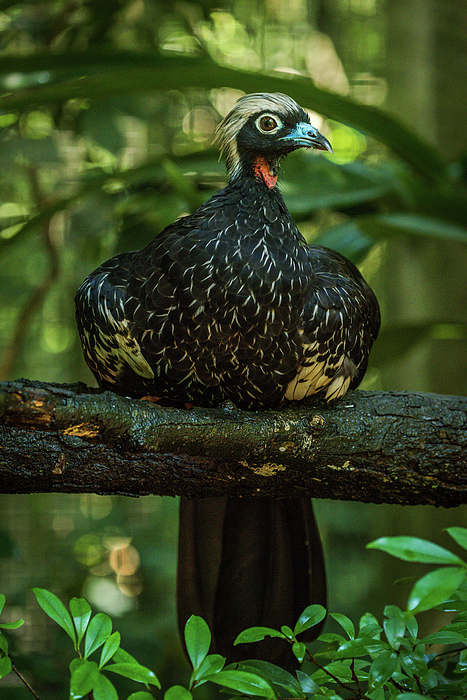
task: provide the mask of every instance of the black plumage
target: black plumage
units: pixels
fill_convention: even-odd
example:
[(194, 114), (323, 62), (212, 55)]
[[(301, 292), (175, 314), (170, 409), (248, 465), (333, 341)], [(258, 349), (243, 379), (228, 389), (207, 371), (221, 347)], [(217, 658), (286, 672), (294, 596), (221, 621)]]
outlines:
[[(379, 328), (379, 308), (373, 293), (353, 264), (331, 249), (307, 245), (291, 218), (276, 183), (279, 163), (284, 155), (302, 146), (331, 151), (330, 143), (311, 126), (307, 113), (285, 94), (260, 94), (244, 96), (219, 126), (219, 139), (226, 158), (229, 183), (195, 212), (167, 227), (144, 250), (121, 254), (103, 264), (85, 280), (76, 294), (77, 320), (86, 359), (101, 387), (136, 397), (151, 395), (173, 403), (214, 406), (228, 399), (241, 408), (256, 409), (275, 406), (316, 394), (333, 401), (358, 385), (367, 367), (368, 355)], [(326, 600), (320, 545), (310, 505), (292, 498), (276, 504), (268, 499), (225, 500), (209, 499), (208, 511), (212, 513), (209, 538), (200, 536), (208, 502), (183, 501), (179, 565), (183, 590), (179, 590), (181, 622), (189, 613), (203, 614), (213, 626), (218, 650), (228, 655), (235, 632), (250, 624), (290, 624), (307, 604)], [(273, 552), (278, 540), (291, 557), (279, 557), (301, 573), (279, 572)], [(227, 586), (235, 570), (239, 572), (240, 590)], [(271, 602), (258, 610), (257, 598)]]

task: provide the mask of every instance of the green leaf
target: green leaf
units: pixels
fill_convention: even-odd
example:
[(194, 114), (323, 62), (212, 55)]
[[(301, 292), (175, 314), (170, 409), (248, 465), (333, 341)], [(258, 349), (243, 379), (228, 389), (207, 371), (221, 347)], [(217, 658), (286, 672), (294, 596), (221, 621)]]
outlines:
[(276, 694), (271, 685), (261, 677), (252, 673), (234, 670), (225, 670), (210, 676), (205, 679), (227, 688), (231, 689), (243, 694), (271, 698), (275, 698)]
[(410, 673), (422, 679), (428, 672), (428, 666), (422, 655), (421, 655), (414, 651), (401, 647), (399, 650), (399, 656), (402, 666), (406, 672)]
[(337, 645), (343, 644), (346, 640), (342, 635), (340, 635), (333, 633), (324, 633), (320, 635), (319, 634), (318, 640), (326, 643), (337, 643)]
[(451, 626), (455, 626), (459, 631), (467, 632), (467, 611), (462, 611), (453, 618), (450, 624)]
[(70, 699), (80, 698), (92, 691), (99, 675), (97, 665), (94, 661), (90, 661), (86, 659), (82, 659), (78, 658), (73, 660), (70, 664), (71, 679), (70, 684)]
[(317, 672), (313, 673), (314, 680), (319, 683), (325, 683), (330, 681), (329, 672), (342, 682), (347, 683), (352, 681), (352, 672), (348, 664), (340, 662), (332, 662), (327, 664), (323, 672), (321, 669)]
[(467, 243), (467, 229), (443, 220), (417, 214), (405, 213), (396, 213), (392, 214), (373, 215), (358, 218), (355, 222), (364, 234), (376, 239), (392, 237), (399, 237), (430, 238), (443, 241), (450, 241)]
[(216, 673), (224, 667), (226, 659), (220, 655), (216, 654), (212, 654), (207, 656), (206, 656), (196, 672), (193, 673), (192, 682), (196, 681), (198, 685), (204, 683), (203, 676), (214, 673)]
[(289, 626), (285, 625), (281, 627), (281, 631), (284, 636), (289, 640), (293, 640), (294, 635), (293, 631)]
[(86, 659), (96, 650), (103, 645), (107, 638), (111, 635), (112, 629), (112, 622), (109, 616), (104, 613), (98, 613), (93, 617), (88, 626), (85, 638), (85, 646), (84, 655)]
[(364, 641), (364, 640), (369, 639), (377, 640), (381, 639), (381, 633), (383, 628), (379, 624), (370, 624), (367, 625), (360, 628), (356, 639)]
[(286, 639), (286, 636), (281, 632), (277, 630), (271, 628), (265, 627), (252, 627), (245, 630), (238, 635), (234, 642), (234, 646), (240, 643), (250, 643), (260, 641), (262, 641), (266, 636)]
[(304, 643), (300, 642), (295, 642), (292, 646), (292, 651), (295, 656), (300, 663), (302, 663), (305, 657), (306, 653), (306, 647)]
[(296, 636), (319, 623), (326, 617), (326, 610), (323, 606), (314, 604), (309, 606), (303, 611), (295, 625), (293, 633)]
[(330, 613), (331, 617), (336, 620), (345, 631), (350, 639), (355, 639), (355, 627), (352, 621), (346, 616), (340, 613)]
[(5, 677), (6, 676), (11, 672), (12, 668), (12, 664), (11, 660), (8, 656), (4, 656), (6, 657), (0, 658), (0, 679)]
[(387, 644), (374, 639), (370, 637), (366, 638), (347, 641), (340, 645), (335, 654), (334, 658), (339, 659), (366, 656), (377, 651), (387, 650), (388, 646)]
[(366, 628), (374, 627), (374, 628), (378, 627), (382, 629), (379, 624), (377, 618), (373, 614), (367, 612), (367, 613), (363, 614), (359, 621), (359, 632)]
[(70, 600), (69, 606), (77, 634), (77, 646), (79, 646), (85, 633), (92, 614), (91, 606), (89, 604), (84, 598), (77, 598), (75, 597)]
[(150, 693), (147, 691), (138, 691), (134, 693), (133, 693), (129, 696), (128, 696), (127, 700), (154, 700), (154, 696)]
[(123, 649), (120, 646), (113, 657), (114, 662), (131, 663), (137, 664), (138, 662), (136, 659)]
[(39, 588), (33, 588), (32, 590), (38, 603), (45, 613), (61, 627), (68, 635), (72, 640), (76, 649), (77, 642), (75, 629), (70, 615), (61, 601), (52, 592)]
[(314, 656), (324, 658), (330, 659), (334, 659), (337, 650), (340, 645), (336, 642), (324, 645), (314, 652)]
[(369, 687), (371, 691), (381, 686), (389, 680), (397, 669), (397, 654), (392, 650), (383, 650), (376, 658), (371, 665), (369, 672)]
[[(179, 685), (175, 685), (170, 688), (165, 692), (164, 696), (164, 700), (192, 700), (192, 696), (191, 692), (184, 687)], [(151, 700), (153, 700), (153, 696), (150, 696)], [(130, 700), (130, 698), (127, 699)]]
[(320, 694), (321, 692), (319, 685), (307, 674), (300, 670), (296, 670), (296, 674), (299, 681), (302, 691), (308, 695), (313, 694)]
[(363, 233), (358, 227), (353, 220), (349, 220), (344, 224), (325, 230), (318, 236), (312, 239), (312, 244), (331, 248), (339, 252), (357, 265), (364, 260), (370, 251), (375, 245), (375, 241)]
[(21, 627), (24, 623), (24, 619), (20, 619), (18, 620), (13, 622), (5, 623), (0, 623), (0, 629), (17, 629)]
[(445, 529), (448, 533), (456, 542), (460, 546), (464, 549), (467, 549), (467, 529), (460, 527), (452, 527)]
[(384, 613), (387, 619), (384, 620), (383, 625), (388, 642), (394, 648), (398, 640), (404, 636), (406, 625), (403, 612), (396, 606), (389, 605), (385, 607)]
[(429, 541), (414, 537), (400, 536), (395, 537), (382, 537), (366, 545), (368, 549), (378, 549), (405, 561), (414, 561), (422, 563), (443, 564), (452, 564), (463, 565), (464, 563), (461, 559), (451, 552)]
[(365, 656), (369, 654), (368, 648), (368, 644), (372, 644), (373, 640), (366, 641), (362, 641), (350, 640), (351, 641), (346, 641), (338, 647), (334, 657), (336, 659), (357, 657), (361, 656)]
[(461, 597), (457, 596), (464, 585), (463, 583), (458, 590), (454, 592), (453, 596), (448, 599), (438, 606), (437, 605), (437, 609), (449, 613), (454, 613), (467, 612), (467, 601)]
[(195, 672), (199, 667), (208, 653), (211, 642), (211, 634), (207, 623), (199, 616), (192, 615), (187, 622), (185, 626), (185, 642), (188, 654), (194, 670)]
[(106, 671), (110, 671), (117, 674), (133, 680), (139, 682), (150, 684), (160, 688), (160, 683), (153, 671), (137, 663), (117, 663), (106, 666)]
[(117, 630), (107, 638), (104, 644), (101, 654), (99, 665), (100, 670), (114, 655), (119, 648), (121, 639), (120, 634)]
[[(9, 76), (12, 72), (21, 74), (30, 90), (24, 90), (24, 81), (2, 98), (2, 110), (7, 113), (33, 105), (95, 97), (101, 100), (105, 97), (165, 90), (176, 82), (178, 89), (197, 87), (208, 82), (211, 88), (229, 87), (247, 92), (285, 92), (301, 103), (332, 119), (345, 123), (371, 135), (388, 146), (420, 173), (437, 182), (445, 175), (445, 164), (436, 150), (402, 122), (379, 108), (358, 103), (350, 98), (317, 88), (311, 79), (299, 76), (273, 75), (218, 65), (206, 54), (198, 56), (174, 55), (168, 56), (151, 52), (95, 51), (76, 52), (73, 59), (73, 70), (70, 71), (68, 55), (35, 52), (33, 56), (5, 56), (0, 62), (0, 71)], [(43, 85), (36, 84), (38, 74), (43, 71), (53, 72), (64, 71), (68, 79)]]
[(252, 672), (261, 676), (270, 683), (285, 690), (287, 697), (302, 697), (303, 695), (300, 684), (297, 681), (289, 672), (269, 662), (261, 660), (249, 660), (240, 664), (238, 670)]
[[(341, 209), (380, 199), (392, 191), (394, 187), (394, 173), (388, 174), (383, 168), (379, 168), (373, 164), (369, 167), (361, 162), (355, 162), (339, 165), (327, 158), (319, 157), (302, 151), (294, 154), (285, 166), (285, 176), (283, 180), (283, 188), (288, 207), (295, 221), (308, 220), (317, 209)], [(328, 245), (343, 253), (352, 253), (356, 249), (349, 239), (355, 235), (357, 229), (353, 228), (353, 236), (346, 237), (343, 227), (335, 227), (329, 231), (325, 231), (312, 241), (318, 245)], [(361, 239), (365, 238), (367, 243), (369, 239), (358, 232), (357, 236)], [(313, 191), (313, 198), (309, 196), (309, 191)], [(361, 244), (360, 240), (357, 244), (357, 252)]]
[(413, 692), (405, 692), (401, 693), (398, 693), (393, 696), (392, 696), (391, 700), (426, 700), (427, 695), (421, 695), (417, 693)]
[(456, 644), (465, 642), (465, 637), (454, 630), (448, 630), (442, 627), (442, 629), (425, 637), (421, 641), (420, 639), (421, 643), (429, 645), (436, 644)]
[[(431, 696), (440, 700), (447, 700), (448, 698), (452, 698), (452, 700), (465, 700), (466, 696), (465, 684), (449, 682), (447, 683), (439, 683), (430, 687)], [(425, 700), (430, 696), (425, 695)]]
[(114, 686), (108, 678), (101, 673), (98, 673), (98, 676), (94, 685), (93, 690), (93, 700), (118, 700), (118, 695), (116, 690)]
[(416, 640), (418, 635), (418, 623), (415, 617), (410, 613), (405, 613), (405, 620), (408, 633), (412, 639), (412, 640)]
[(381, 685), (379, 687), (372, 691), (368, 691), (368, 697), (372, 700), (385, 700), (385, 694), (384, 689)]
[(6, 597), (4, 594), (0, 594), (0, 615), (2, 611), (6, 601)]
[(466, 673), (467, 671), (467, 649), (463, 649), (460, 654), (458, 663), (457, 664), (455, 670), (456, 673)]
[(407, 610), (413, 614), (433, 608), (448, 599), (466, 578), (466, 569), (457, 567), (445, 567), (435, 570), (427, 574), (416, 582), (411, 591), (407, 605)]
[(0, 651), (2, 651), (4, 655), (8, 655), (8, 649), (9, 651), (8, 642), (5, 636), (0, 632)]

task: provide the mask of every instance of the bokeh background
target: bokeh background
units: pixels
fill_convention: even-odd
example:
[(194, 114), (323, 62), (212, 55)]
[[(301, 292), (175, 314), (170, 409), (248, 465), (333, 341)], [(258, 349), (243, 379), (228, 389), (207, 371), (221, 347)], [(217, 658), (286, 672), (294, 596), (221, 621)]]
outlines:
[[(73, 296), (82, 279), (101, 262), (117, 252), (141, 247), (176, 217), (193, 210), (224, 182), (224, 168), (212, 143), (214, 128), (243, 92), (279, 90), (288, 93), (313, 113), (313, 123), (331, 140), (336, 155), (296, 152), (284, 165), (281, 186), (289, 208), (307, 239), (335, 247), (358, 263), (380, 298), (384, 326), (362, 388), (467, 393), (467, 3), (451, 0), (236, 0), (169, 2), (158, 0), (69, 0), (22, 2), (2, 1), (0, 5), (0, 339), (1, 379), (23, 377), (58, 382), (93, 381), (83, 361), (74, 321)], [(154, 496), (141, 498), (35, 494), (27, 496), (0, 495), (0, 591), (8, 596), (3, 619), (25, 618), (27, 624), (9, 635), (15, 660), (44, 700), (67, 696), (67, 668), (72, 655), (60, 630), (49, 624), (28, 590), (33, 586), (50, 588), (64, 600), (81, 595), (112, 616), (124, 648), (157, 673), (164, 685), (185, 682), (188, 672), (176, 631), (174, 600), (177, 523), (177, 500)], [(367, 610), (381, 617), (385, 603), (404, 605), (412, 579), (427, 569), (402, 565), (384, 554), (365, 550), (365, 544), (380, 535), (405, 534), (428, 538), (450, 547), (443, 526), (467, 525), (466, 508), (401, 507), (317, 500), (316, 505), (328, 561), (330, 609), (357, 619)], [(28, 693), (12, 675), (0, 682), (1, 698), (22, 700)], [(420, 619), (427, 632), (442, 621), (433, 615)], [(122, 696), (138, 688), (122, 681)]]

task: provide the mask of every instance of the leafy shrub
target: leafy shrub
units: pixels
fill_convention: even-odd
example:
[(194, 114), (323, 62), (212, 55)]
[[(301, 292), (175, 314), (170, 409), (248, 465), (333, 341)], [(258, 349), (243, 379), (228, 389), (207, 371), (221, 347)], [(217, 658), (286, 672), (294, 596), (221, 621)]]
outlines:
[[(379, 549), (403, 560), (438, 565), (435, 569), (416, 581), (411, 591), (405, 611), (393, 605), (386, 605), (382, 624), (370, 613), (363, 614), (357, 628), (349, 618), (339, 613), (330, 613), (340, 626), (343, 633), (323, 633), (318, 638), (319, 648), (312, 652), (299, 638), (300, 634), (323, 620), (327, 611), (320, 605), (311, 605), (304, 610), (293, 629), (285, 625), (279, 630), (262, 627), (248, 628), (237, 637), (235, 644), (257, 642), (268, 636), (277, 637), (292, 645), (292, 650), (301, 667), (294, 675), (273, 664), (255, 659), (228, 665), (223, 656), (209, 653), (211, 634), (206, 621), (193, 615), (185, 626), (185, 644), (193, 668), (188, 687), (173, 686), (165, 692), (164, 700), (191, 700), (193, 690), (210, 681), (234, 695), (265, 698), (315, 698), (369, 700), (419, 700), (423, 698), (450, 699), (467, 697), (467, 563), (450, 551), (428, 541), (412, 537), (379, 538), (367, 547)], [(46, 614), (60, 626), (70, 638), (77, 656), (70, 662), (70, 698), (74, 700), (88, 695), (95, 700), (119, 700), (111, 678), (114, 673), (144, 685), (145, 689), (133, 692), (126, 700), (152, 700), (151, 687), (161, 688), (157, 676), (120, 647), (120, 633), (112, 630), (112, 620), (104, 613), (94, 614), (85, 598), (72, 598), (68, 610), (54, 594), (44, 589), (33, 588), (36, 600)], [(434, 608), (454, 614), (451, 622), (438, 631), (423, 638), (418, 637), (417, 614)], [(11, 661), (6, 637), (0, 631), (0, 679), (14, 671), (37, 698), (36, 694)], [(467, 549), (467, 529), (452, 526), (447, 532), (463, 549)], [(18, 629), (24, 622), (19, 621), (0, 624), (2, 630)], [(442, 645), (446, 649), (440, 653), (428, 650), (433, 645)], [(0, 595), (0, 613), (5, 603), (5, 596)]]

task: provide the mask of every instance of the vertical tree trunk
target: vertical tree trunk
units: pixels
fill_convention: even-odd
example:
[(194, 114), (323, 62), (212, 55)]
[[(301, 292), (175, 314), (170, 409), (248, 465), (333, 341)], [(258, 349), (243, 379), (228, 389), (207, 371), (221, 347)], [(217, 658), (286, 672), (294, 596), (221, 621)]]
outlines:
[[(467, 151), (467, 18), (467, 5), (456, 0), (388, 0), (388, 107), (429, 141), (438, 146), (448, 158), (458, 158)], [(452, 243), (390, 242), (388, 246), (385, 291), (388, 307), (393, 315), (390, 322), (447, 318), (456, 321), (465, 320), (467, 257), (466, 247)], [(466, 343), (450, 339), (446, 328), (446, 337), (431, 341), (402, 361), (395, 371), (391, 372), (391, 388), (397, 389), (403, 384), (404, 389), (433, 391), (450, 394), (467, 392), (467, 364)]]
[[(386, 7), (388, 24), (387, 49), (388, 108), (449, 157), (454, 158), (467, 151), (467, 10), (467, 4), (454, 0), (387, 0)], [(464, 322), (467, 305), (467, 247), (446, 242), (388, 241), (384, 267), (384, 302), (390, 316), (386, 320), (392, 324), (417, 321), (431, 321), (443, 318)], [(446, 339), (428, 339), (384, 372), (384, 385), (392, 389), (419, 390), (463, 394), (467, 393), (467, 361), (466, 342)], [(454, 524), (466, 524), (467, 509), (464, 505), (456, 512), (427, 508), (383, 508), (387, 534), (404, 532), (440, 541), (442, 528)], [(381, 564), (387, 568), (383, 574), (389, 585), (400, 575), (398, 562), (384, 559)]]

